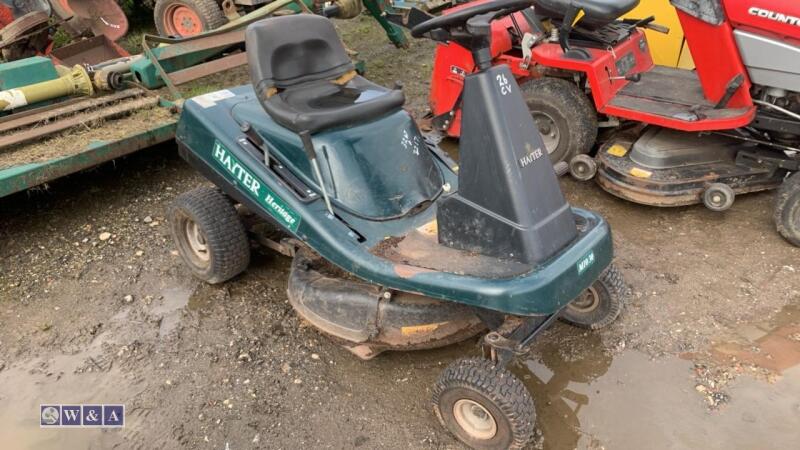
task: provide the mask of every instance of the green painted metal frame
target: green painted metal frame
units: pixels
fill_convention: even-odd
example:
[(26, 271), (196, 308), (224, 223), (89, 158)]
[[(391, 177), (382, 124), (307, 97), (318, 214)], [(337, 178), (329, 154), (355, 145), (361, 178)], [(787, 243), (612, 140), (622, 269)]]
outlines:
[[(371, 251), (388, 236), (403, 236), (435, 219), (435, 206), (420, 212), (378, 221), (338, 209), (335, 219), (329, 213), (315, 184), (298, 136), (272, 122), (258, 102), (251, 85), (229, 88), (234, 95), (207, 108), (192, 100), (186, 102), (176, 135), (179, 153), (191, 165), (230, 196), (264, 219), (269, 220), (340, 268), (372, 284), (514, 315), (549, 315), (558, 311), (591, 285), (611, 263), (613, 256), (612, 236), (608, 223), (596, 213), (574, 208), (573, 212), (582, 225), (578, 238), (548, 260), (524, 273), (503, 278), (461, 274), (420, 268), (403, 262), (394, 262)], [(318, 195), (310, 200), (303, 198), (239, 141), (242, 136), (239, 124), (247, 120), (268, 144), (270, 155)], [(372, 136), (391, 136), (399, 128), (396, 122), (385, 117), (347, 129), (333, 129), (315, 135), (315, 145), (337, 148), (349, 140), (345, 135), (362, 133), (369, 129)], [(245, 171), (265, 189), (248, 189), (232, 169), (228, 169), (218, 153), (221, 148), (243, 165)], [(457, 174), (435, 154), (436, 164), (451, 187), (458, 189)], [(299, 222), (276, 219), (274, 204), (299, 216)], [(352, 174), (367, 173), (349, 165)], [(268, 193), (270, 200), (259, 196)], [(306, 160), (305, 167), (298, 163)]]
[(403, 31), (402, 27), (388, 21), (384, 13), (386, 11), (392, 12), (393, 8), (387, 0), (362, 0), (362, 3), (373, 18), (381, 25), (390, 41), (398, 48), (407, 48), (409, 45), (408, 39)]
[[(309, 12), (314, 8), (314, 0), (277, 0), (250, 13), (211, 31), (185, 38), (168, 38), (146, 34), (142, 36), (142, 49), (147, 58), (140, 60), (132, 66), (132, 70), (136, 75), (139, 82), (149, 89), (156, 89), (166, 85), (174, 99), (181, 99), (180, 93), (170, 80), (169, 73), (203, 63), (217, 56), (230, 46), (230, 43), (213, 48), (200, 44), (205, 41), (210, 42), (236, 30), (242, 30), (248, 25), (265, 18), (282, 9), (290, 10), (296, 13)], [(384, 12), (394, 10), (388, 0), (361, 0), (368, 13), (380, 24), (390, 41), (399, 48), (406, 48), (409, 44), (408, 39), (401, 27), (388, 21)], [(167, 44), (162, 47), (151, 47), (148, 43)]]
[[(89, 143), (84, 150), (76, 154), (46, 161), (19, 165), (0, 170), (0, 198), (28, 189), (70, 174), (78, 172), (157, 144), (172, 140), (175, 136), (177, 116), (175, 120), (159, 124), (146, 131), (112, 141), (97, 141)], [(313, 0), (279, 0), (268, 6), (256, 11), (209, 33), (211, 35), (221, 34), (267, 16), (276, 10), (285, 7), (296, 12), (307, 11), (313, 6)], [(406, 47), (408, 43), (407, 38), (400, 27), (389, 22), (383, 14), (388, 5), (385, 0), (361, 0), (367, 10), (382, 27), (392, 43), (399, 47)], [(176, 88), (170, 85), (169, 80), (165, 73), (177, 69), (173, 66), (166, 70), (159, 64), (158, 53), (165, 51), (164, 48), (149, 48), (144, 39), (156, 39), (147, 35), (143, 40), (144, 51), (148, 57), (141, 64), (150, 64), (153, 80), (165, 81), (176, 100), (181, 97)], [(202, 50), (181, 55), (181, 63), (190, 65), (197, 64), (215, 52), (214, 50)], [(179, 44), (183, 40), (157, 39), (163, 43)], [(174, 103), (162, 99), (160, 107), (175, 107)]]

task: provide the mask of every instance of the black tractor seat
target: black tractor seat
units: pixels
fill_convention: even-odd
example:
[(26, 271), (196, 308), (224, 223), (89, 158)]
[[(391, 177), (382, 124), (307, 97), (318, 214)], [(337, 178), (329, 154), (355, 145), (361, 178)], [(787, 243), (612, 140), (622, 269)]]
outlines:
[(308, 82), (298, 86), (279, 91), (264, 101), (262, 99), (262, 105), (271, 118), (284, 127), (296, 132), (307, 131), (313, 134), (323, 130), (374, 120), (387, 113), (397, 110), (403, 106), (405, 100), (403, 92), (399, 90), (390, 90), (372, 83), (358, 75), (347, 83), (341, 86), (326, 80)]
[(563, 20), (571, 8), (578, 8), (584, 11), (584, 16), (576, 26), (592, 30), (601, 28), (616, 20), (628, 12), (634, 9), (640, 2), (640, 0), (534, 0), (534, 9), (537, 16), (545, 18), (550, 18), (558, 20)]
[(356, 74), (354, 67), (330, 20), (320, 16), (304, 14), (269, 18), (247, 27), (246, 43), (252, 83), (263, 107), (269, 116), (279, 124), (298, 133), (306, 131), (313, 134), (326, 129), (345, 126), (374, 119), (401, 108), (405, 100), (402, 90), (390, 90), (374, 84)]

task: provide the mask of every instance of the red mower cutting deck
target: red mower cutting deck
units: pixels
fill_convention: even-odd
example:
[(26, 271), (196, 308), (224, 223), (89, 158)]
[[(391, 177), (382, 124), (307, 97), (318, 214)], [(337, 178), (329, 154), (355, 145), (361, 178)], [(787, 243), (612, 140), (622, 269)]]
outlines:
[[(670, 0), (677, 13), (697, 70), (655, 66), (643, 27), (668, 34), (669, 30), (656, 24), (656, 18), (619, 19), (638, 5), (639, 0), (532, 0), (532, 8), (493, 21), (492, 63), (508, 65), (517, 78), (553, 161), (570, 161), (570, 171), (578, 179), (591, 179), (596, 173), (598, 183), (609, 193), (639, 203), (658, 206), (676, 206), (702, 203), (716, 212), (730, 208), (737, 194), (781, 187), (774, 214), (778, 229), (790, 241), (800, 246), (800, 175), (791, 175), (800, 168), (797, 156), (800, 145), (800, 2), (789, 0)], [(461, 88), (465, 74), (475, 71), (472, 56), (454, 41), (441, 41), (436, 50), (431, 91), (432, 127), (455, 137), (460, 135)], [(594, 160), (585, 155), (594, 147), (598, 126), (612, 130)]]

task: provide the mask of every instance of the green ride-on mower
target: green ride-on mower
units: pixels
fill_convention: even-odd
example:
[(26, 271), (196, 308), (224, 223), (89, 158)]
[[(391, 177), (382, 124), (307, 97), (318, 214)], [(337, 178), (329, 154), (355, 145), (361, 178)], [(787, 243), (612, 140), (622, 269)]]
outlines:
[(196, 276), (211, 283), (223, 282), (246, 270), (250, 256), (250, 241), (242, 218), (262, 220), (249, 228), (254, 239), (293, 258), (287, 296), (299, 315), (365, 360), (385, 350), (428, 349), (462, 341), (488, 329), (480, 342), (484, 357), (458, 360), (445, 369), (433, 389), (433, 409), (442, 424), (468, 446), (484, 449), (521, 448), (533, 437), (535, 414), (532, 396), (506, 366), (529, 348), (534, 339), (558, 318), (585, 328), (598, 328), (614, 322), (621, 310), (625, 283), (612, 264), (612, 238), (607, 222), (595, 213), (571, 207), (564, 199), (552, 165), (514, 79), (506, 66), (490, 67), (489, 23), (497, 16), (530, 7), (530, 0), (496, 0), (420, 23), (411, 34), (444, 33), (471, 49), (481, 70), (467, 76), (464, 95), (464, 133), (460, 142), (458, 166), (437, 146), (426, 139), (405, 110), (403, 90), (382, 88), (357, 75), (331, 22), (322, 16), (298, 15), (266, 19), (249, 26), (246, 37), (252, 84), (188, 99), (176, 132), (180, 155), (216, 185), (181, 194), (170, 209), (169, 220), (180, 254)]

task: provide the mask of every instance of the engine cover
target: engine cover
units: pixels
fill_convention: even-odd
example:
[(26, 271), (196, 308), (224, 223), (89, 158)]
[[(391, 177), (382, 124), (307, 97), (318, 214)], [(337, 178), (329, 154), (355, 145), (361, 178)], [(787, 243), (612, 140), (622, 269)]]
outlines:
[(751, 31), (758, 30), (769, 36), (779, 39), (789, 38), (797, 44), (800, 40), (800, 2), (793, 0), (773, 0), (766, 2), (755, 2), (751, 0), (723, 0), (724, 8), (728, 18), (735, 28), (746, 28)]
[(734, 34), (743, 61), (748, 71), (751, 80), (754, 84), (784, 89), (796, 92), (800, 86), (800, 46), (795, 46), (783, 41), (776, 40), (762, 35), (735, 29)]

